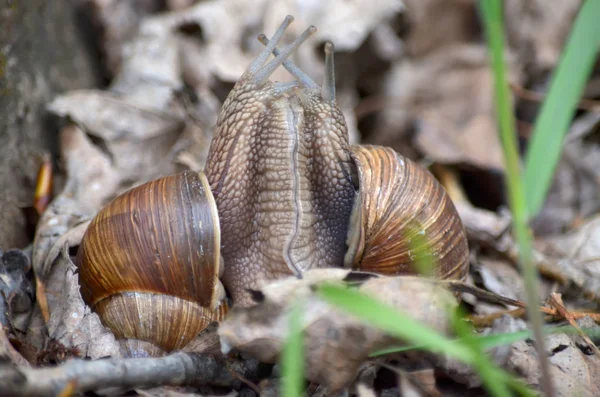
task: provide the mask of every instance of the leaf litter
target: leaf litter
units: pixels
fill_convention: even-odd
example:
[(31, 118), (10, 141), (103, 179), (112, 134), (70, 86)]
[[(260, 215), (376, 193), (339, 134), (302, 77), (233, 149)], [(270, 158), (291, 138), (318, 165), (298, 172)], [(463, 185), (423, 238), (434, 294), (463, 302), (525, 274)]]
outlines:
[[(352, 142), (387, 144), (431, 168), (450, 192), (466, 228), (472, 250), (469, 284), (511, 299), (523, 300), (523, 291), (502, 186), (492, 186), (489, 180), (503, 174), (503, 164), (494, 115), (492, 78), (475, 2), (391, 0), (344, 2), (192, 1), (88, 1), (80, 1), (94, 25), (107, 87), (68, 92), (51, 100), (46, 110), (60, 121), (59, 142), (63, 180), (47, 210), (41, 216), (32, 245), (21, 251), (3, 250), (0, 271), (2, 323), (0, 350), (7, 366), (55, 366), (76, 357), (94, 360), (124, 355), (118, 341), (82, 300), (73, 257), (89, 221), (109, 200), (135, 185), (185, 169), (202, 170), (219, 109), (231, 87), (261, 47), (255, 36), (274, 29), (287, 13), (297, 19), (289, 34), (311, 23), (319, 30), (295, 56), (294, 61), (318, 82), (323, 76), (322, 44), (331, 39), (336, 45), (338, 100), (346, 117)], [(185, 387), (134, 388), (129, 390), (143, 396), (246, 395), (277, 393), (278, 356), (285, 336), (287, 308), (293, 297), (302, 296), (307, 310), (304, 327), (307, 337), (307, 374), (311, 395), (326, 395), (345, 386), (354, 395), (485, 395), (474, 369), (448, 359), (421, 352), (376, 360), (368, 356), (373, 350), (402, 342), (322, 302), (310, 287), (317, 279), (344, 280), (349, 271), (341, 270), (267, 284), (257, 296), (264, 298), (251, 310), (233, 310), (224, 323), (209, 327), (183, 350), (190, 353), (207, 353), (263, 361), (262, 372), (244, 379), (240, 388), (223, 391)], [(555, 326), (576, 322), (582, 329), (596, 329), (600, 280), (598, 236), (598, 113), (592, 110), (579, 113), (566, 140), (562, 157), (546, 205), (533, 224), (536, 237), (536, 263), (543, 276), (540, 301)], [(511, 0), (505, 3), (511, 84), (543, 94), (580, 1), (568, 0), (555, 9), (540, 1)], [(598, 358), (588, 340), (568, 334), (549, 334), (546, 344), (557, 396), (598, 395)], [(447, 333), (449, 324), (424, 290), (394, 289), (395, 280), (376, 277), (360, 283), (360, 289), (376, 284), (377, 295)], [(478, 331), (486, 335), (524, 330), (523, 312), (506, 303), (493, 303), (463, 292), (462, 305), (491, 322)], [(539, 389), (537, 355), (530, 339), (491, 349), (488, 353), (495, 363), (524, 379), (533, 389)], [(524, 140), (539, 102), (515, 93), (519, 132)], [(282, 68), (272, 78), (283, 82), (291, 77)], [(121, 395), (128, 390), (96, 390), (103, 395)]]

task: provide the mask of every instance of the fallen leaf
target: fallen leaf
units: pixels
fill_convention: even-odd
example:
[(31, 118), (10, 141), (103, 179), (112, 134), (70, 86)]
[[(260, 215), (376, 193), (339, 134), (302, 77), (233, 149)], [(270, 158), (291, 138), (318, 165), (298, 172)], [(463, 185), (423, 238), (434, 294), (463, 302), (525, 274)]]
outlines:
[(494, 120), (493, 79), (489, 66), (487, 48), (482, 45), (463, 44), (444, 48), (420, 58), (406, 58), (395, 64), (383, 83), (383, 95), (393, 100), (394, 106), (385, 107), (378, 116), (378, 122), (374, 136), (374, 143), (396, 146), (402, 143), (416, 126), (415, 146), (431, 160), (441, 163), (462, 164), (472, 165), (487, 170), (503, 170), (503, 156)]
[(67, 348), (76, 348), (82, 356), (96, 359), (110, 356), (115, 357), (122, 357), (121, 349), (113, 334), (103, 326), (97, 314), (93, 313), (83, 301), (81, 297), (76, 267), (71, 260), (68, 253), (68, 246), (65, 246), (53, 267), (46, 284), (46, 290), (49, 297), (50, 310), (51, 316), (47, 324), (48, 338), (58, 342)]
[(417, 58), (424, 56), (438, 49), (450, 46), (454, 44), (473, 41), (477, 31), (472, 27), (478, 23), (475, 4), (471, 1), (419, 0), (404, 0), (406, 7), (405, 13), (408, 25), (406, 39), (407, 52), (410, 57)]
[(99, 32), (101, 39), (98, 44), (102, 49), (104, 57), (104, 66), (109, 74), (114, 74), (118, 69), (121, 62), (123, 44), (129, 40), (136, 32), (142, 17), (157, 10), (160, 2), (156, 0), (139, 0), (134, 2), (115, 0), (92, 0), (80, 2), (82, 7), (86, 10), (93, 23), (95, 30)]
[(0, 357), (3, 361), (7, 360), (15, 365), (29, 367), (30, 363), (17, 351), (15, 350), (6, 334), (4, 327), (0, 327)]
[[(591, 396), (600, 395), (600, 386), (597, 381), (600, 371), (600, 360), (595, 356), (587, 356), (581, 352), (565, 334), (556, 334), (548, 337), (545, 342), (546, 348), (549, 354), (550, 376), (557, 397), (568, 397), (578, 395)], [(506, 364), (506, 369), (521, 375), (530, 386), (539, 388), (539, 360), (534, 346), (524, 341), (513, 343), (509, 359)]]
[(598, 293), (600, 289), (600, 217), (595, 216), (577, 229), (567, 234), (541, 238), (536, 241), (536, 246), (567, 278), (577, 289), (567, 288), (561, 292), (565, 295), (582, 290), (588, 298), (599, 300)]
[(54, 259), (49, 256), (51, 250), (55, 256), (57, 251), (52, 249), (55, 243), (79, 223), (89, 219), (116, 193), (120, 180), (116, 170), (111, 165), (110, 158), (93, 144), (80, 128), (71, 125), (64, 128), (60, 134), (61, 149), (67, 175), (67, 181), (64, 189), (50, 204), (47, 210), (42, 215), (37, 227), (33, 250), (32, 263), (36, 276), (43, 281)]
[(538, 70), (547, 71), (556, 65), (572, 26), (572, 22), (582, 2), (581, 0), (565, 0), (552, 2), (552, 6), (548, 6), (548, 2), (544, 0), (507, 0), (504, 4), (504, 17), (507, 40), (509, 45), (517, 55), (520, 63), (528, 66), (532, 66)]
[[(337, 282), (352, 278), (355, 273), (342, 269), (316, 269), (303, 273), (303, 279), (289, 278), (273, 282), (254, 293), (257, 301), (256, 305), (249, 308), (232, 308), (218, 330), (223, 352), (235, 349), (248, 353), (262, 362), (273, 363), (277, 361), (286, 337), (291, 304), (297, 300), (301, 301), (304, 309), (302, 315), (307, 377), (311, 381), (324, 385), (335, 391), (350, 384), (355, 377), (361, 364), (366, 361), (370, 353), (385, 347), (396, 346), (401, 342), (372, 326), (331, 306), (313, 293), (313, 286), (324, 281)], [(358, 290), (401, 310), (439, 332), (450, 332), (446, 309), (451, 309), (457, 302), (451, 293), (428, 280), (416, 277), (374, 277), (361, 283)]]
[(591, 112), (575, 120), (566, 136), (561, 158), (557, 166), (548, 195), (540, 212), (533, 220), (532, 225), (537, 236), (544, 236), (560, 234), (573, 227), (575, 222), (579, 219), (585, 219), (596, 214), (600, 209), (600, 170), (597, 159), (600, 155), (600, 146), (597, 141), (600, 134), (600, 114)]

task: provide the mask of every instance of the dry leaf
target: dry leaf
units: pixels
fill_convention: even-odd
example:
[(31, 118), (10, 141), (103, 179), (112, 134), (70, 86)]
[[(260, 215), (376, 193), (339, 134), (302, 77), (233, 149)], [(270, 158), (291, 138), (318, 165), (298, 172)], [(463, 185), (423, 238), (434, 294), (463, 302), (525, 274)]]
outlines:
[(537, 235), (548, 235), (559, 234), (571, 227), (579, 219), (584, 219), (594, 215), (600, 210), (600, 167), (598, 167), (598, 159), (600, 155), (600, 147), (598, 141), (600, 126), (600, 115), (596, 113), (589, 113), (574, 121), (565, 140), (561, 159), (555, 171), (551, 187), (541, 211), (531, 223)]
[(6, 334), (4, 327), (0, 327), (0, 357), (5, 363), (6, 361), (16, 364), (14, 365), (29, 367), (30, 363), (18, 352), (15, 350)]
[(556, 0), (549, 2), (545, 0), (506, 0), (504, 4), (504, 19), (506, 23), (506, 30), (509, 46), (515, 50), (521, 64), (534, 67), (538, 70), (546, 71), (555, 66), (563, 49), (564, 44), (572, 26), (572, 22), (582, 2), (581, 0)]
[(509, 234), (511, 223), (511, 215), (506, 211), (499, 214), (491, 211), (475, 207), (466, 201), (455, 201), (455, 205), (464, 226), (466, 230), (469, 241), (483, 246), (494, 247), (499, 251), (506, 251), (507, 245), (511, 243)]
[(32, 260), (32, 265), (37, 277), (43, 280), (48, 273), (55, 257), (50, 257), (50, 252), (56, 255), (55, 243), (80, 223), (90, 219), (107, 200), (113, 196), (117, 189), (120, 179), (116, 171), (112, 166), (110, 158), (95, 146), (92, 143), (82, 130), (72, 125), (63, 129), (60, 134), (61, 148), (67, 176), (67, 180), (64, 190), (54, 199), (41, 217), (37, 227)]
[(324, 2), (306, 2), (294, 0), (288, 0), (275, 3), (268, 11), (265, 17), (266, 25), (273, 31), (283, 18), (288, 14), (294, 15), (300, 26), (307, 26), (311, 24), (317, 26), (318, 30), (312, 40), (319, 42), (332, 41), (339, 51), (349, 52), (357, 50), (371, 32), (381, 24), (389, 23), (404, 10), (403, 0), (359, 0), (351, 2), (340, 0), (336, 0)]
[(483, 46), (465, 44), (439, 50), (419, 59), (406, 59), (396, 64), (383, 83), (384, 93), (395, 105), (384, 108), (378, 118), (378, 124), (373, 143), (402, 146), (413, 126), (418, 127), (414, 145), (431, 160), (442, 163), (463, 163), (490, 170), (503, 170), (503, 158), (494, 120), (493, 89), (493, 79), (489, 68), (487, 49)]
[(157, 10), (160, 2), (156, 0), (140, 0), (132, 1), (110, 0), (87, 0), (81, 2), (86, 8), (86, 10), (93, 20), (95, 29), (100, 33), (101, 39), (99, 43), (103, 51), (105, 67), (110, 74), (114, 74), (118, 69), (121, 62), (123, 44), (129, 40), (134, 35), (143, 16), (153, 12)]
[[(482, 381), (476, 370), (470, 365), (448, 358), (439, 362), (438, 369), (442, 371), (449, 377), (455, 381), (469, 388), (474, 388), (482, 386)], [(523, 320), (513, 318), (507, 314), (493, 321), (492, 327), (485, 329), (482, 334), (487, 335), (509, 333), (522, 331), (528, 328)], [(511, 357), (512, 349), (511, 345), (503, 345), (488, 350), (487, 355), (494, 363), (503, 368)]]
[[(300, 299), (303, 308), (302, 323), (305, 339), (307, 379), (326, 386), (336, 391), (349, 385), (355, 377), (360, 366), (373, 351), (402, 343), (379, 330), (329, 305), (315, 295), (311, 288), (316, 284), (324, 281), (339, 282), (352, 279), (357, 274), (343, 269), (316, 269), (303, 273), (303, 279), (289, 278), (271, 283), (255, 293), (258, 303), (249, 309), (233, 308), (219, 328), (222, 350), (227, 351), (234, 349), (247, 352), (263, 362), (276, 363), (287, 335), (290, 305)], [(453, 295), (434, 282), (419, 277), (377, 277), (366, 280), (357, 289), (401, 310), (439, 332), (449, 332), (449, 327), (446, 310), (454, 308), (457, 303)]]
[[(569, 281), (577, 287), (577, 291), (582, 291), (586, 292), (595, 299), (598, 300), (598, 291), (600, 291), (600, 217), (594, 217), (588, 221), (578, 229), (568, 234), (539, 239), (536, 243), (540, 250), (546, 257), (551, 259), (560, 270), (567, 276)], [(571, 289), (567, 289), (562, 293), (576, 292)]]
[(55, 263), (46, 282), (46, 290), (50, 311), (50, 318), (47, 324), (49, 339), (60, 343), (67, 348), (76, 348), (82, 357), (88, 357), (94, 359), (111, 356), (116, 357), (122, 357), (120, 347), (113, 334), (101, 324), (98, 315), (90, 311), (89, 307), (84, 303), (81, 297), (76, 267), (69, 257), (67, 245), (65, 246)]
[[(600, 384), (596, 381), (600, 375), (600, 360), (595, 355), (587, 356), (581, 352), (565, 334), (551, 335), (546, 340), (546, 348), (549, 353), (550, 376), (557, 397), (569, 397), (577, 395), (588, 396), (600, 395)], [(506, 365), (506, 369), (520, 374), (531, 387), (539, 386), (539, 360), (534, 346), (524, 341), (513, 343), (509, 359)]]
[(487, 290), (507, 298), (524, 301), (525, 297), (523, 281), (519, 272), (515, 267), (508, 264), (504, 261), (482, 258), (478, 271), (482, 280), (483, 285)]
[(416, 58), (427, 55), (437, 49), (450, 46), (457, 43), (472, 41), (476, 36), (477, 15), (474, 2), (468, 1), (424, 0), (404, 0), (406, 7), (405, 13), (409, 27), (409, 32), (406, 39), (406, 45), (409, 56)]

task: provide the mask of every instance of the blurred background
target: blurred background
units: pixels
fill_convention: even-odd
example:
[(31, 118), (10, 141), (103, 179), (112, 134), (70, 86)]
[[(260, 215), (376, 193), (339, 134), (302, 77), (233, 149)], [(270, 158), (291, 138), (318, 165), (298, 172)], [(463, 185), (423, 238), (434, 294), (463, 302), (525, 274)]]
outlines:
[[(287, 32), (291, 38), (313, 23), (319, 30), (294, 56), (294, 61), (316, 81), (322, 80), (325, 40), (335, 43), (338, 100), (345, 113), (352, 141), (387, 145), (429, 167), (453, 194), (455, 200), (466, 200), (475, 207), (497, 212), (505, 206), (502, 154), (494, 117), (492, 76), (476, 0), (357, 0), (353, 1), (233, 0), (209, 1), (175, 0), (59, 0), (51, 2), (33, 0), (29, 2), (5, 1), (0, 11), (0, 247), (24, 247), (32, 238), (23, 208), (32, 200), (38, 170), (45, 154), (50, 154), (56, 169), (54, 192), (60, 192), (64, 165), (60, 160), (59, 125), (53, 116), (75, 113), (88, 114), (108, 107), (79, 98), (73, 104), (49, 111), (49, 104), (59, 96), (75, 90), (94, 88), (179, 120), (134, 140), (158, 139), (170, 149), (154, 155), (179, 160), (156, 167), (124, 171), (122, 186), (168, 173), (189, 160), (201, 168), (220, 106), (230, 89), (262, 46), (255, 37), (260, 33), (272, 34), (285, 15), (293, 14), (295, 21)], [(509, 70), (520, 141), (525, 148), (540, 103), (581, 1), (575, 0), (508, 0), (504, 2)], [(596, 128), (599, 108), (594, 99), (600, 96), (600, 78), (595, 73), (588, 85), (577, 116), (585, 120), (563, 156), (546, 207), (533, 223), (536, 234), (558, 234), (599, 209)], [(110, 132), (100, 127), (87, 130), (88, 137), (118, 158), (115, 140), (127, 139), (128, 131)], [(106, 119), (129, 121), (132, 113), (116, 105)], [(272, 77), (280, 82), (291, 78), (282, 67)], [(95, 123), (112, 123), (96, 118)], [(150, 153), (149, 146), (137, 146)], [(88, 126), (94, 122), (78, 120)]]

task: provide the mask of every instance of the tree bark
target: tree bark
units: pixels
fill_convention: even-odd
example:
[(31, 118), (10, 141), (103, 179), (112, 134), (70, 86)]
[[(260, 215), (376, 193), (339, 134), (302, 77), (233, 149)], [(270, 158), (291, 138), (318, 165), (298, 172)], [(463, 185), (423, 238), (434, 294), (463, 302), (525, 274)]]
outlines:
[(42, 154), (47, 151), (56, 158), (57, 146), (57, 130), (52, 127), (45, 109), (46, 104), (58, 94), (69, 90), (96, 86), (100, 80), (96, 60), (84, 39), (85, 35), (79, 27), (86, 25), (81, 23), (77, 2), (65, 0), (31, 0), (25, 1), (7, 0), (0, 3), (0, 249), (22, 248), (29, 243), (25, 218), (20, 208), (32, 204), (36, 177)]

